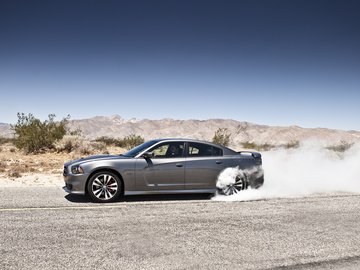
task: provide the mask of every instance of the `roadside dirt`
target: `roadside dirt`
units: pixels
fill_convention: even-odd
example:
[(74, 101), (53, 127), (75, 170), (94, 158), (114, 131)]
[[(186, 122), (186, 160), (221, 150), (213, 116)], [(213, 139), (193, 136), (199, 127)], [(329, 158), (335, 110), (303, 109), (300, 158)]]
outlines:
[[(39, 154), (26, 154), (22, 151), (18, 150), (12, 143), (7, 143), (0, 146), (0, 184), (2, 187), (35, 186), (57, 186), (62, 184), (63, 180), (62, 175), (63, 165), (66, 161), (77, 159), (83, 156), (77, 153), (55, 152), (50, 152)], [(105, 151), (91, 153), (91, 155), (102, 154), (106, 153), (113, 154), (119, 154), (125, 152), (126, 149), (115, 147), (107, 147)]]

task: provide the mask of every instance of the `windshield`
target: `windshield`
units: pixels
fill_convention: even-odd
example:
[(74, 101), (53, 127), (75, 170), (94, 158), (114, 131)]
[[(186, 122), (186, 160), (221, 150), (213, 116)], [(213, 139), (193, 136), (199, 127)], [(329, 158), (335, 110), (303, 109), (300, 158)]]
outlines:
[(149, 141), (137, 146), (129, 151), (123, 154), (123, 156), (130, 157), (134, 157), (140, 153), (141, 152), (148, 148), (159, 141), (160, 140), (152, 140), (150, 141)]

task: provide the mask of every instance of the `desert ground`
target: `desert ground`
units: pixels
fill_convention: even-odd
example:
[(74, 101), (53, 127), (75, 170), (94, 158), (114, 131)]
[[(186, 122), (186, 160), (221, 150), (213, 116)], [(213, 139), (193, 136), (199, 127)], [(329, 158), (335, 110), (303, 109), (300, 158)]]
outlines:
[[(6, 143), (0, 146), (0, 185), (3, 187), (46, 187), (63, 186), (63, 181), (62, 172), (64, 163), (71, 160), (77, 159), (85, 155), (78, 152), (65, 153), (67, 152), (47, 151), (46, 153), (34, 154), (26, 154), (22, 151), (17, 149), (12, 143)], [(104, 154), (102, 153), (117, 154), (124, 153), (126, 149), (114, 146), (110, 146), (98, 151), (93, 151), (88, 154)]]

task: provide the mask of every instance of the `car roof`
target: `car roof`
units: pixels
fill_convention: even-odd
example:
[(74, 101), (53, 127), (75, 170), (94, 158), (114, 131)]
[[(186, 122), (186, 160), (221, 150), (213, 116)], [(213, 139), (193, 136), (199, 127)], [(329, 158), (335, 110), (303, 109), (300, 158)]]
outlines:
[(182, 141), (189, 142), (202, 143), (214, 146), (215, 147), (220, 148), (223, 150), (223, 154), (226, 155), (236, 154), (236, 151), (233, 150), (226, 147), (222, 145), (217, 144), (210, 142), (202, 140), (187, 138), (163, 138), (159, 139), (152, 140), (155, 141), (159, 142), (174, 141)]

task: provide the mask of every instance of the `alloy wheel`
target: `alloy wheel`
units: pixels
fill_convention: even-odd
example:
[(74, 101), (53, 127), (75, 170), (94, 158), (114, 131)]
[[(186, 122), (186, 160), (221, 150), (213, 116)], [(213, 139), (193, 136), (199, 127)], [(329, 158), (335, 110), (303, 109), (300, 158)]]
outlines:
[(101, 200), (107, 201), (112, 199), (117, 193), (119, 187), (117, 181), (112, 175), (108, 174), (99, 174), (92, 182), (91, 190), (95, 197)]
[(247, 189), (247, 181), (246, 176), (242, 177), (241, 176), (237, 176), (234, 183), (232, 184), (230, 184), (223, 188), (222, 190), (223, 194), (228, 196), (239, 193), (242, 190)]

